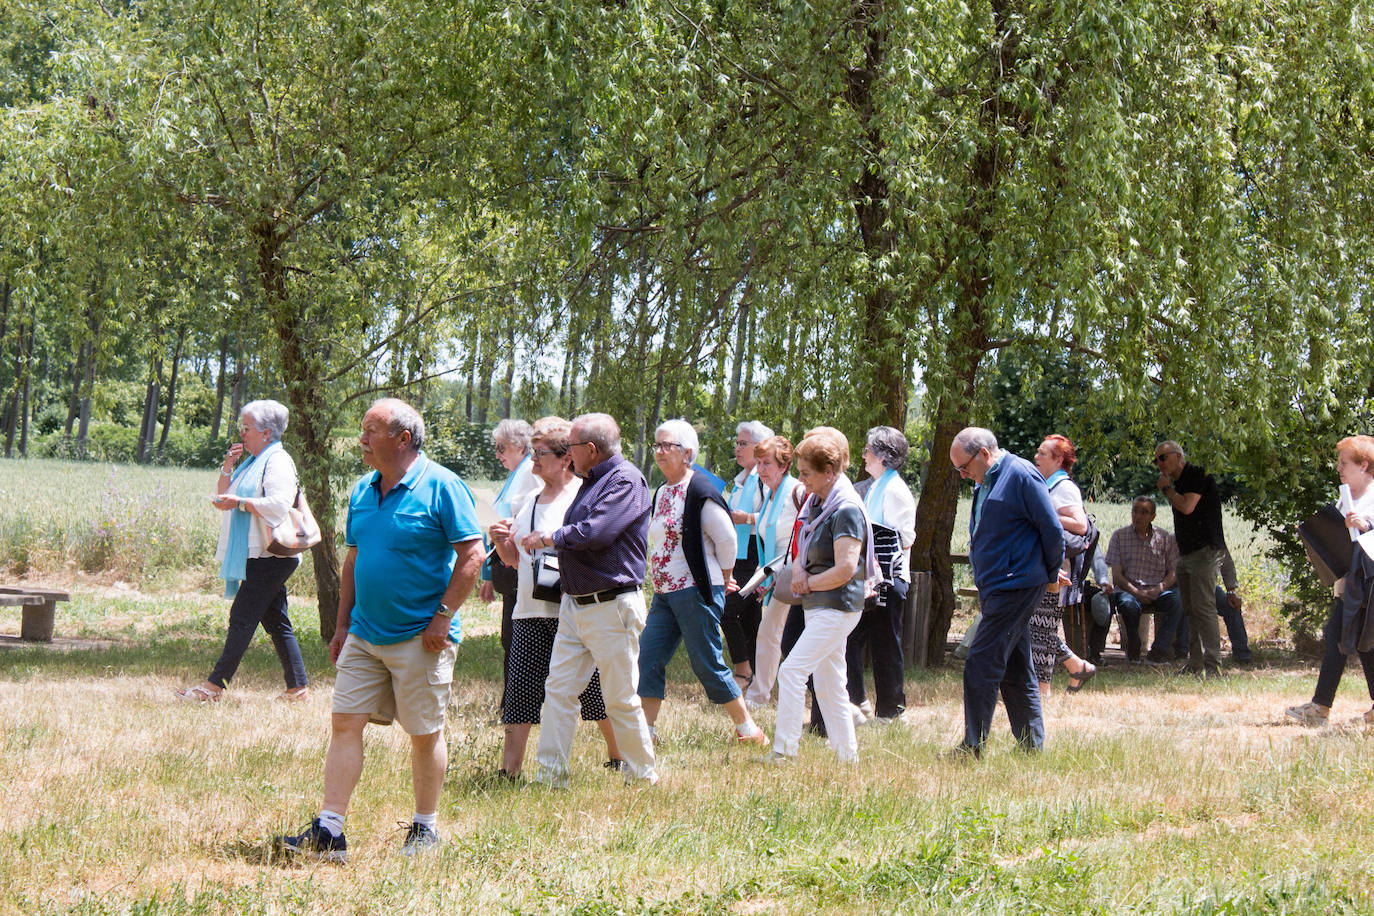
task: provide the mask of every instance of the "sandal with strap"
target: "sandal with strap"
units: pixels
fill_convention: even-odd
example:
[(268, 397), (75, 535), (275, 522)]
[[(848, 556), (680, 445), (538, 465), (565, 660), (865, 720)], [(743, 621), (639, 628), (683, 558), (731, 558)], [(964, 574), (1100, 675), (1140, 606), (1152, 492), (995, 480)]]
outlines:
[(301, 702), (308, 699), (309, 690), (308, 686), (284, 690), (274, 698), (282, 702)]
[(193, 686), (174, 691), (175, 695), (183, 701), (195, 703), (216, 703), (220, 701), (223, 691), (212, 691), (201, 685)]
[(1069, 693), (1077, 693), (1088, 683), (1097, 672), (1097, 667), (1088, 662), (1084, 661), (1084, 667), (1077, 673), (1071, 673), (1071, 682), (1066, 688)]

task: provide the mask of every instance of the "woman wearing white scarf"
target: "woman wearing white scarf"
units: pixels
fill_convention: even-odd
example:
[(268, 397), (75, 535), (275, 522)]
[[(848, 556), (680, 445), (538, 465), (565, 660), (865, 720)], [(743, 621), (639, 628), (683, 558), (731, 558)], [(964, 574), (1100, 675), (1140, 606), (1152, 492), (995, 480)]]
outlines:
[[(240, 442), (231, 446), (222, 464), (214, 505), (224, 512), (216, 558), (221, 561), (221, 576), (226, 580), (226, 597), (233, 598), (224, 648), (212, 672), (203, 683), (176, 691), (177, 697), (192, 702), (218, 702), (260, 624), (272, 640), (285, 674), (286, 688), (280, 699), (305, 699), (308, 682), (300, 650), (287, 611), (286, 581), (300, 565), (299, 557), (277, 557), (268, 552), (269, 528), (283, 521), (295, 500), (298, 483), (294, 462), (279, 443), (288, 421), (287, 407), (272, 399), (248, 402), (239, 413)], [(246, 450), (250, 458), (236, 469), (235, 465)]]
[(872, 532), (862, 503), (845, 474), (850, 459), (847, 439), (835, 429), (823, 428), (811, 432), (797, 447), (799, 479), (810, 495), (805, 523), (797, 537), (798, 553), (792, 576), (792, 592), (801, 599), (807, 626), (778, 673), (778, 711), (772, 760), (781, 762), (796, 756), (801, 736), (807, 677), (813, 677), (816, 696), (826, 723), (829, 741), (841, 762), (855, 762), (858, 757), (853, 715), (847, 698), (844, 654), (847, 638), (859, 621), (870, 582), (878, 575), (872, 548)]

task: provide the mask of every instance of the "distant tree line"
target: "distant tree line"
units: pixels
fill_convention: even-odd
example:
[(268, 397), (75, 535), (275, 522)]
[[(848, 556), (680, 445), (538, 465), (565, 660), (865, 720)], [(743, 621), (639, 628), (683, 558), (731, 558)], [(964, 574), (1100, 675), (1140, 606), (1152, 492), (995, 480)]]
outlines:
[[(943, 646), (954, 604), (949, 548), (959, 484), (946, 459), (954, 432), (971, 421), (1035, 433), (1026, 406), (1046, 405), (1045, 422), (1085, 444), (1091, 481), (1113, 487), (1154, 436), (1178, 437), (1201, 462), (1233, 475), (1251, 518), (1276, 526), (1327, 498), (1333, 441), (1369, 424), (1374, 90), (1368, 9), (1342, 0), (1181, 4), (1148, 0), (909, 2), (819, 0), (808, 4), (432, 0), (350, 6), (278, 0), (74, 0), (58, 8), (28, 0), (0, 0), (0, 430), (7, 456), (52, 448), (78, 457), (131, 430), (139, 461), (213, 453), (243, 399), (275, 395), (292, 407), (291, 443), (312, 501), (329, 524), (346, 461), (338, 447), (371, 397), (394, 392), (478, 426), (503, 415), (606, 409), (641, 443), (663, 417), (699, 420), (717, 463), (736, 419), (759, 418), (790, 436), (827, 421), (857, 436), (879, 422), (908, 430), (922, 476), (914, 561), (934, 575), (931, 645)], [(314, 559), (326, 639), (337, 594), (337, 545), (326, 540)]]

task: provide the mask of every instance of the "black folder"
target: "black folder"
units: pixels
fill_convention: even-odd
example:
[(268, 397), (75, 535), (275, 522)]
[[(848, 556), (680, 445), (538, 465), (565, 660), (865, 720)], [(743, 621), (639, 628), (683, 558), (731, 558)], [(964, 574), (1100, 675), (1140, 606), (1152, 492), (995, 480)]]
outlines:
[(1350, 529), (1346, 527), (1344, 517), (1334, 504), (1328, 503), (1304, 522), (1299, 524), (1298, 531), (1305, 545), (1307, 554), (1323, 584), (1329, 587), (1348, 573), (1353, 553)]

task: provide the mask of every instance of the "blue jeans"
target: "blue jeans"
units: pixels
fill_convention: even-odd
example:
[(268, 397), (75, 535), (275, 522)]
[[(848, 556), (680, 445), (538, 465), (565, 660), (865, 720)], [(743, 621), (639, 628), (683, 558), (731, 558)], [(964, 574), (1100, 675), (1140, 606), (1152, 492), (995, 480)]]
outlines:
[(686, 643), (690, 664), (712, 703), (723, 704), (741, 696), (741, 692), (723, 658), (723, 643), (720, 626), (724, 605), (724, 586), (712, 586), (712, 601), (708, 604), (694, 586), (667, 593), (655, 593), (640, 640), (638, 693), (640, 697), (663, 699), (666, 691), (666, 668), (681, 643)]
[[(1221, 618), (1226, 630), (1228, 639), (1232, 647), (1232, 656), (1239, 662), (1249, 662), (1253, 656), (1248, 644), (1248, 637), (1244, 622), (1242, 611), (1230, 606), (1225, 590), (1219, 585), (1215, 587), (1214, 596), (1217, 613)], [(1176, 653), (1181, 656), (1187, 651), (1190, 633), (1186, 618), (1180, 624), (1175, 642)]]
[(260, 624), (272, 640), (284, 673), (287, 688), (292, 689), (307, 686), (308, 681), (301, 653), (289, 616), (285, 583), (301, 563), (298, 557), (272, 557), (268, 558), (251, 558), (246, 561), (246, 575), (230, 607), (228, 629), (223, 650), (207, 681), (224, 689), (233, 677)]
[[(1155, 613), (1155, 637), (1149, 653), (1156, 660), (1170, 652), (1172, 647), (1181, 642), (1185, 651), (1187, 646), (1186, 623), (1183, 619), (1182, 605), (1177, 589), (1169, 588), (1162, 593), (1149, 608)], [(1117, 606), (1125, 633), (1128, 659), (1139, 659), (1141, 651), (1139, 628), (1140, 619), (1144, 611), (1139, 599), (1123, 590), (1117, 590)], [(1182, 636), (1175, 638), (1181, 627), (1185, 628)]]
[(963, 675), (965, 724), (964, 747), (982, 748), (990, 731), (999, 691), (1005, 705), (1014, 737), (1025, 749), (1043, 748), (1045, 733), (1038, 686), (1031, 656), (1030, 618), (1046, 588), (1042, 584), (1027, 588), (998, 592), (980, 597), (982, 619), (966, 658)]

